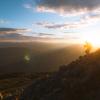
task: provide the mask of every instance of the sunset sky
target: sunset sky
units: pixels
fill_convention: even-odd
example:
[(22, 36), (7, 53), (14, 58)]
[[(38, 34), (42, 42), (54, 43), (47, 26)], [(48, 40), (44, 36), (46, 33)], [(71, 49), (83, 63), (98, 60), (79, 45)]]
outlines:
[(30, 36), (42, 38), (49, 38), (64, 39), (64, 41), (69, 42), (79, 42), (88, 41), (94, 44), (95, 44), (99, 45), (100, 41), (100, 0), (0, 0), (0, 38), (8, 39), (9, 38), (14, 39), (23, 37), (23, 34), (26, 38), (26, 36)]

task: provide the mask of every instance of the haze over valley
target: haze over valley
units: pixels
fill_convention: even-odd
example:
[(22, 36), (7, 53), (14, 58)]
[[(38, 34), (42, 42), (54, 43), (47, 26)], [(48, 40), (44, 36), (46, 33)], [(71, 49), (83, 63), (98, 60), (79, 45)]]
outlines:
[[(3, 45), (0, 48), (0, 62), (1, 60), (0, 67), (0, 71), (1, 73), (12, 72), (41, 72), (56, 71), (58, 70), (60, 65), (67, 64), (74, 60), (84, 53), (83, 47), (80, 45), (70, 45), (62, 43), (51, 43), (31, 42), (33, 43), (29, 42), (31, 43), (1, 43), (0, 45)], [(27, 59), (28, 57), (28, 61)]]

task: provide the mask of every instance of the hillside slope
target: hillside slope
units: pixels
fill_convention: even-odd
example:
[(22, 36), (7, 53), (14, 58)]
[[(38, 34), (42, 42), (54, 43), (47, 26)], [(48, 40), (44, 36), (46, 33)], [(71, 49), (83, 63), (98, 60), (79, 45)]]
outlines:
[(100, 100), (100, 50), (97, 51), (89, 55), (86, 55), (82, 57), (80, 57), (75, 61), (66, 66), (66, 65), (61, 66), (58, 72), (57, 72), (52, 75), (48, 76), (48, 77), (38, 81), (32, 84), (32, 85), (25, 89), (25, 90), (20, 99), (21, 100)]

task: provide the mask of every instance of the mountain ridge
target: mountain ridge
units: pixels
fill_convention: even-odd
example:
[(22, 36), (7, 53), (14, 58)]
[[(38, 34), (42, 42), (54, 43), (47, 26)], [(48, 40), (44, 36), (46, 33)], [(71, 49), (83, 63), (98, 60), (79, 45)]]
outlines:
[(34, 83), (30, 86), (26, 88), (21, 97), (20, 100), (99, 100), (100, 98), (100, 94), (99, 96), (100, 90), (100, 56), (100, 49), (88, 55), (80, 56), (79, 58), (68, 65), (62, 65), (59, 70), (60, 71), (56, 72), (52, 75), (47, 78), (40, 80)]

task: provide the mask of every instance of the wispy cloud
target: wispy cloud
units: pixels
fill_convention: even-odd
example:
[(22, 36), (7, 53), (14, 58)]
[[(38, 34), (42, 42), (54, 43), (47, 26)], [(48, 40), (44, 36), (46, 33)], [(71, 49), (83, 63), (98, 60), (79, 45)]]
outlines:
[(25, 36), (21, 33), (29, 32), (29, 30), (27, 29), (23, 29), (9, 28), (0, 28), (0, 41), (1, 39), (0, 43), (2, 40), (3, 42), (7, 40), (8, 42), (8, 40), (11, 41), (13, 40), (16, 41), (22, 40), (21, 41), (25, 40), (29, 40), (31, 38), (29, 36)]
[(99, 21), (100, 19), (100, 13), (92, 13), (82, 16), (82, 21), (84, 21), (85, 23), (85, 21), (89, 23), (89, 22), (93, 23)]
[(57, 23), (43, 22), (39, 22), (35, 24), (37, 25), (45, 28), (52, 29), (65, 29), (78, 28), (80, 24), (83, 24), (78, 22), (68, 23)]
[(19, 34), (31, 31), (32, 30), (27, 29), (23, 29), (11, 28), (0, 28), (0, 34), (12, 34), (16, 33)]
[(10, 21), (2, 19), (0, 19), (0, 24), (6, 24), (10, 23)]
[(78, 29), (86, 26), (87, 24), (87, 23), (83, 21), (80, 21), (78, 22), (65, 23), (49, 23), (51, 22), (47, 23), (41, 22), (35, 24), (37, 25), (44, 28), (51, 29), (56, 29), (60, 30), (67, 29)]
[[(52, 42), (53, 40), (56, 42), (56, 40), (58, 40), (58, 42), (61, 42), (62, 41), (62, 42), (71, 42), (71, 43), (74, 43), (80, 40), (80, 36), (78, 34), (75, 34), (73, 35), (72, 33), (71, 34), (67, 33), (67, 34), (49, 34), (49, 33), (35, 33), (37, 38), (41, 41), (45, 41), (46, 42), (46, 41)], [(51, 41), (48, 40), (51, 40)], [(44, 39), (42, 40), (42, 39)], [(62, 40), (60, 41), (60, 40)]]
[(31, 4), (27, 3), (29, 4), (24, 4), (23, 6), (28, 9), (29, 9), (33, 8)]
[(80, 20), (76, 21), (69, 22), (65, 23), (67, 22), (61, 23), (59, 23), (55, 22), (57, 23), (47, 22), (39, 22), (35, 23), (35, 25), (39, 25), (38, 26), (50, 29), (72, 29), (76, 28), (74, 29), (78, 28), (82, 28), (93, 24), (99, 21), (100, 21), (100, 14), (98, 13), (91, 13), (89, 14), (88, 14), (80, 16)]

